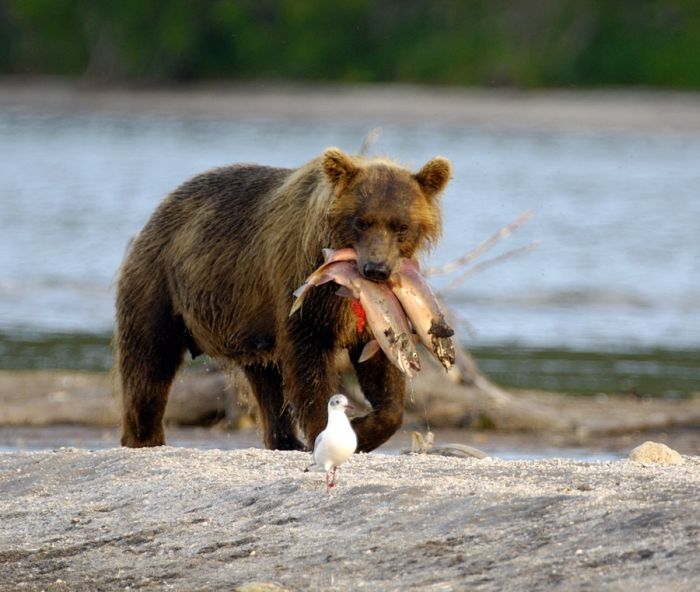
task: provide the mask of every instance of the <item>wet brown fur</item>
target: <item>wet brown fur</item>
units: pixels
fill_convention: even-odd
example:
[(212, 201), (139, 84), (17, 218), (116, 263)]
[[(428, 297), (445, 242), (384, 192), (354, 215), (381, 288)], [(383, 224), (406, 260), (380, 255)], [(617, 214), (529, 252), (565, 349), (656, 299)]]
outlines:
[(165, 443), (162, 421), (169, 388), (187, 350), (242, 365), (259, 405), (265, 443), (268, 448), (291, 449), (303, 448), (296, 436), (295, 423), (310, 445), (325, 425), (327, 399), (338, 389), (333, 360), (339, 347), (348, 349), (365, 396), (374, 407), (370, 415), (353, 421), (361, 450), (371, 450), (387, 440), (401, 425), (405, 383), (403, 375), (381, 355), (361, 364), (356, 361), (370, 334), (359, 335), (347, 300), (336, 296), (334, 284), (312, 290), (300, 311), (289, 317), (293, 291), (322, 261), (321, 248), (355, 246), (362, 262), (382, 260), (392, 267), (400, 256), (412, 257), (438, 239), (441, 229), (437, 196), (450, 177), (449, 161), (437, 156), (415, 174), (387, 159), (351, 157), (332, 147), (321, 156), (298, 169), (283, 169), (252, 165), (237, 165), (216, 169), (195, 177), (166, 197), (131, 246), (121, 270), (118, 284), (116, 346), (123, 401), (123, 446), (153, 446)]

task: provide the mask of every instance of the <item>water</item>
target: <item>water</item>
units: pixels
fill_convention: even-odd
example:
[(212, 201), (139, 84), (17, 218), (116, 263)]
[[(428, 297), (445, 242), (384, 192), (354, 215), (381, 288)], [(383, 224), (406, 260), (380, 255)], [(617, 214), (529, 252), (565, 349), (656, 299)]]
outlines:
[[(96, 450), (113, 448), (119, 445), (119, 430), (84, 426), (59, 425), (36, 427), (0, 427), (0, 454), (7, 452), (53, 450), (63, 447)], [(565, 458), (573, 460), (598, 461), (618, 460), (625, 456), (625, 451), (619, 450), (614, 446), (605, 448), (554, 446), (523, 438), (515, 442), (507, 436), (500, 438), (496, 435), (477, 447), (492, 457), (507, 460), (536, 460), (552, 458)], [(227, 431), (198, 427), (183, 427), (167, 426), (168, 445), (175, 447), (227, 450), (262, 447), (260, 435), (256, 430)], [(372, 454), (399, 455), (401, 449), (410, 448), (410, 433), (401, 431)], [(462, 443), (470, 437), (469, 432), (457, 430), (437, 430), (435, 434), (436, 441), (442, 445), (454, 442)]]
[[(443, 241), (428, 261), (434, 265), (460, 255), (524, 210), (533, 209), (535, 218), (494, 250), (493, 255), (538, 239), (539, 250), (477, 274), (446, 297), (465, 323), (461, 335), (467, 345), (510, 373), (518, 352), (538, 352), (560, 368), (578, 356), (612, 355), (638, 364), (625, 370), (633, 376), (664, 375), (664, 386), (655, 392), (700, 390), (700, 324), (700, 200), (700, 137), (689, 133), (600, 131), (590, 132), (484, 129), (421, 123), (385, 126), (376, 148), (416, 168), (435, 154), (446, 154), (454, 163), (454, 178), (444, 196), (445, 232)], [(126, 115), (37, 113), (13, 109), (0, 114), (0, 356), (1, 367), (79, 366), (94, 367), (108, 365), (107, 339), (113, 323), (114, 277), (128, 240), (144, 224), (162, 196), (190, 176), (211, 167), (234, 162), (254, 162), (293, 167), (319, 154), (329, 144), (356, 151), (367, 131), (378, 122), (352, 123), (242, 121)], [(610, 364), (601, 365), (598, 373), (602, 378)], [(437, 278), (438, 288), (450, 278)]]

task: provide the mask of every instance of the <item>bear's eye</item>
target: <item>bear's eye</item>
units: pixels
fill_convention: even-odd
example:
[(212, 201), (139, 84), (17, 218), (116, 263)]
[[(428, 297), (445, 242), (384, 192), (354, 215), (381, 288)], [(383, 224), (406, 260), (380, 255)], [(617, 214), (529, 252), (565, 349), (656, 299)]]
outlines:
[(354, 224), (356, 229), (363, 231), (367, 230), (370, 226), (370, 224), (368, 221), (361, 218), (357, 218), (359, 219), (356, 219)]
[(406, 234), (409, 228), (408, 224), (404, 223), (401, 223), (397, 221), (390, 222), (390, 227), (392, 231), (398, 234)]

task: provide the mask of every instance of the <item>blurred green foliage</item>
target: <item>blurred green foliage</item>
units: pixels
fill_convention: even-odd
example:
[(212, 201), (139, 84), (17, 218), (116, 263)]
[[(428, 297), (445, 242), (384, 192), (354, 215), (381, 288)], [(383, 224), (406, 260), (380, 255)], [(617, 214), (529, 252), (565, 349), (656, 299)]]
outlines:
[(254, 80), (259, 79), (366, 82), (382, 81), (524, 87), (638, 85), (683, 88), (700, 88), (700, 0), (236, 0), (3, 0), (0, 4), (0, 73), (82, 76), (92, 80), (153, 82), (216, 79)]

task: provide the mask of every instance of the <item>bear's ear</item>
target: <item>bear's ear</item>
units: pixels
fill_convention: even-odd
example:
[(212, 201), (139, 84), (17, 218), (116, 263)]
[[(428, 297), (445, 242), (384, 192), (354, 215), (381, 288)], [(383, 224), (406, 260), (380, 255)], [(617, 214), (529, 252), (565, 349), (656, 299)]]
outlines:
[(451, 176), (451, 166), (450, 161), (441, 156), (437, 156), (424, 165), (414, 176), (419, 185), (426, 196), (431, 197), (439, 193), (445, 187)]
[(323, 155), (322, 162), (324, 173), (331, 183), (335, 185), (341, 182), (346, 182), (352, 179), (357, 173), (360, 170), (351, 157), (338, 148), (332, 147), (325, 150)]

